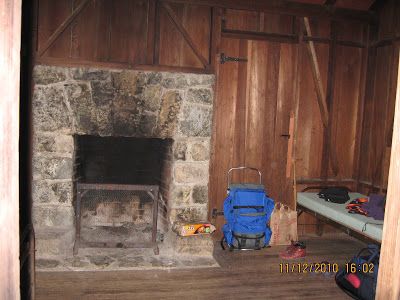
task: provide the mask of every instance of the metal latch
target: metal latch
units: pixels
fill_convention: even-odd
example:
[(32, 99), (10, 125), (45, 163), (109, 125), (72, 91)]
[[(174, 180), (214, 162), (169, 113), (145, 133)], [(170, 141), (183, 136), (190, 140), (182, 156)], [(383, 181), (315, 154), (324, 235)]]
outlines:
[(248, 61), (247, 58), (243, 58), (233, 57), (225, 56), (224, 52), (223, 54), (222, 52), (220, 55), (220, 63), (223, 64), (226, 62), (232, 61), (237, 62), (246, 62)]
[(212, 211), (211, 215), (212, 219), (214, 219), (218, 216), (220, 216), (224, 215), (224, 212), (223, 211), (219, 211), (215, 208), (213, 208)]

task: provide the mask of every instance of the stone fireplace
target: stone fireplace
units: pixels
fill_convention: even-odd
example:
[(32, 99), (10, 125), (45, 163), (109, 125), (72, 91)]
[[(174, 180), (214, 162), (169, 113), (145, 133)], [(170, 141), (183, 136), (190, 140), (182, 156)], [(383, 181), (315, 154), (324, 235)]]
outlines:
[[(73, 255), (73, 249), (76, 238), (76, 203), (77, 183), (155, 185), (159, 186), (157, 240), (171, 255), (171, 248), (178, 258), (188, 254), (204, 254), (213, 252), (210, 238), (182, 239), (170, 233), (174, 223), (203, 221), (207, 219), (209, 161), (213, 103), (213, 75), (209, 75), (121, 70), (36, 66), (34, 70), (33, 123), (33, 216), (36, 239), (36, 255), (38, 268), (72, 268), (77, 265), (82, 268), (96, 262), (101, 254), (109, 251), (96, 246), (91, 255), (82, 254), (78, 258)], [(118, 193), (106, 198), (93, 193), (96, 207), (86, 212), (86, 225), (116, 226), (128, 221), (144, 219), (146, 206), (139, 196)], [(117, 269), (126, 267), (115, 257), (106, 263)], [(171, 265), (180, 265), (178, 260)], [(159, 158), (159, 152), (166, 150)]]

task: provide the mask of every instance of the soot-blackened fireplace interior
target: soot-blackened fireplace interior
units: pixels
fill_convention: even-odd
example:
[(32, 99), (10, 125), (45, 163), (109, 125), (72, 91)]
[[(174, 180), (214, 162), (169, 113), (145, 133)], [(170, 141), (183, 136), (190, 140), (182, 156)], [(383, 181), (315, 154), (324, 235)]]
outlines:
[(76, 232), (74, 248), (74, 254), (78, 253), (79, 248), (99, 247), (108, 248), (142, 248), (153, 247), (155, 254), (158, 254), (157, 240), (162, 239), (161, 229), (157, 227), (159, 219), (165, 221), (169, 182), (171, 177), (170, 168), (172, 139), (117, 137), (104, 137), (85, 135), (75, 135), (74, 140), (75, 146), (74, 169)]

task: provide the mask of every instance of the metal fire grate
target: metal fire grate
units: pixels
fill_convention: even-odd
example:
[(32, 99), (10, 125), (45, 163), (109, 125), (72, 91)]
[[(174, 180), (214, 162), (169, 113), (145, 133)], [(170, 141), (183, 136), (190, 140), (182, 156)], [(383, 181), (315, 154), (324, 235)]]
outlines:
[(110, 184), (93, 184), (77, 183), (76, 208), (76, 235), (74, 247), (74, 254), (78, 253), (79, 248), (101, 247), (106, 248), (153, 248), (155, 254), (158, 254), (157, 237), (158, 198), (159, 188), (157, 185), (132, 185)]

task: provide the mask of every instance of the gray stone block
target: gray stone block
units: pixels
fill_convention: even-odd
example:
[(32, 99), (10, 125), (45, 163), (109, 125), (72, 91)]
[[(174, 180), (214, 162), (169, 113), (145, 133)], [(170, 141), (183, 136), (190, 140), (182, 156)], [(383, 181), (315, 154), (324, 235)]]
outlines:
[(141, 117), (138, 130), (138, 134), (139, 136), (148, 137), (153, 137), (153, 133), (157, 125), (157, 117), (154, 115), (144, 113)]
[(34, 90), (33, 99), (33, 125), (35, 131), (48, 131), (52, 132), (58, 130), (70, 130), (72, 126), (71, 117), (66, 105), (64, 97), (64, 91), (62, 86), (36, 86)]
[(144, 87), (143, 92), (141, 96), (143, 102), (144, 108), (145, 109), (149, 111), (155, 112), (159, 110), (160, 109), (161, 101), (161, 86), (157, 85), (150, 85)]
[(136, 136), (137, 134), (141, 119), (141, 115), (134, 111), (126, 110), (120, 111), (115, 111), (113, 117), (113, 131), (114, 135), (121, 136)]
[(174, 158), (177, 160), (186, 160), (187, 143), (182, 141), (175, 141), (174, 144)]
[(207, 141), (202, 141), (198, 142), (192, 142), (190, 145), (190, 159), (196, 161), (205, 161), (209, 160), (210, 156), (209, 142)]
[(36, 259), (35, 264), (35, 266), (39, 269), (49, 269), (58, 267), (62, 263), (58, 260), (54, 259)]
[(163, 94), (161, 106), (158, 117), (157, 132), (157, 136), (162, 137), (171, 137), (174, 135), (177, 122), (178, 122), (178, 113), (179, 115), (182, 99), (178, 91), (169, 91)]
[(75, 215), (73, 207), (69, 206), (51, 205), (34, 205), (33, 208), (33, 222), (35, 229), (39, 227), (58, 227), (69, 228), (73, 229), (74, 221), (74, 217)]
[(71, 179), (73, 174), (72, 159), (67, 157), (53, 157), (35, 156), (33, 159), (33, 176), (40, 179)]
[(193, 189), (192, 196), (193, 202), (197, 204), (204, 204), (208, 203), (208, 186), (195, 186)]
[(113, 87), (111, 83), (107, 81), (91, 81), (90, 83), (91, 87), (92, 97), (94, 104), (97, 106), (111, 105), (112, 102), (115, 96), (115, 92)]
[(179, 130), (182, 135), (189, 137), (210, 137), (211, 135), (212, 111), (211, 107), (198, 106), (194, 104), (190, 103), (186, 103), (184, 106), (183, 111), (179, 125)]
[(134, 111), (140, 109), (143, 105), (142, 100), (140, 99), (136, 96), (121, 94), (116, 94), (116, 95), (113, 101), (113, 109), (116, 110), (126, 110), (126, 109)]
[(161, 83), (162, 79), (162, 73), (156, 72), (151, 72), (146, 74), (147, 81), (145, 82), (149, 85), (157, 85)]
[(194, 207), (176, 208), (172, 208), (171, 211), (170, 218), (171, 222), (185, 222), (190, 223), (199, 222), (203, 222), (207, 220), (207, 207), (205, 206), (203, 207)]
[(208, 75), (202, 74), (204, 75), (195, 74), (191, 74), (188, 79), (189, 86), (212, 86), (215, 82), (215, 76), (213, 75)]
[(163, 79), (161, 83), (161, 84), (164, 88), (171, 89), (184, 89), (188, 87), (189, 86), (186, 74), (176, 73), (164, 73), (163, 75)]
[(114, 88), (122, 95), (132, 96), (136, 95), (141, 94), (142, 90), (142, 86), (145, 80), (143, 72), (127, 71), (120, 72), (116, 72), (112, 73), (112, 80)]
[(185, 206), (190, 204), (191, 194), (192, 188), (189, 186), (175, 186), (174, 185), (171, 199), (171, 203), (172, 203), (177, 206)]
[(208, 181), (208, 164), (190, 163), (175, 163), (174, 170), (174, 179), (176, 183), (185, 183), (187, 184), (200, 183)]
[(190, 102), (197, 103), (212, 104), (213, 100), (213, 97), (212, 90), (208, 88), (190, 88), (187, 93), (186, 100)]
[(73, 195), (73, 182), (50, 182), (42, 180), (35, 180), (32, 184), (32, 197), (34, 203), (68, 203), (72, 205)]
[(50, 66), (37, 65), (34, 69), (33, 75), (34, 83), (37, 84), (45, 85), (64, 81), (67, 79), (66, 73), (66, 69), (65, 68)]
[(96, 133), (97, 129), (97, 120), (95, 106), (92, 99), (89, 87), (87, 84), (83, 83), (75, 84), (76, 83), (66, 84), (65, 88), (68, 101), (73, 112), (77, 132), (83, 134), (92, 134)]
[(177, 236), (173, 245), (175, 252), (181, 255), (200, 256), (207, 256), (212, 257), (214, 248), (214, 245), (212, 240), (211, 235), (197, 235), (193, 236), (189, 236), (185, 237)]
[(87, 81), (96, 80), (106, 80), (110, 79), (110, 71), (106, 70), (93, 69), (89, 68), (72, 68), (71, 71), (71, 77), (76, 80), (83, 80)]
[(74, 147), (74, 143), (72, 135), (56, 134), (58, 135), (50, 134), (43, 134), (37, 133), (34, 137), (34, 150), (41, 152), (49, 152), (68, 153), (72, 155)]

